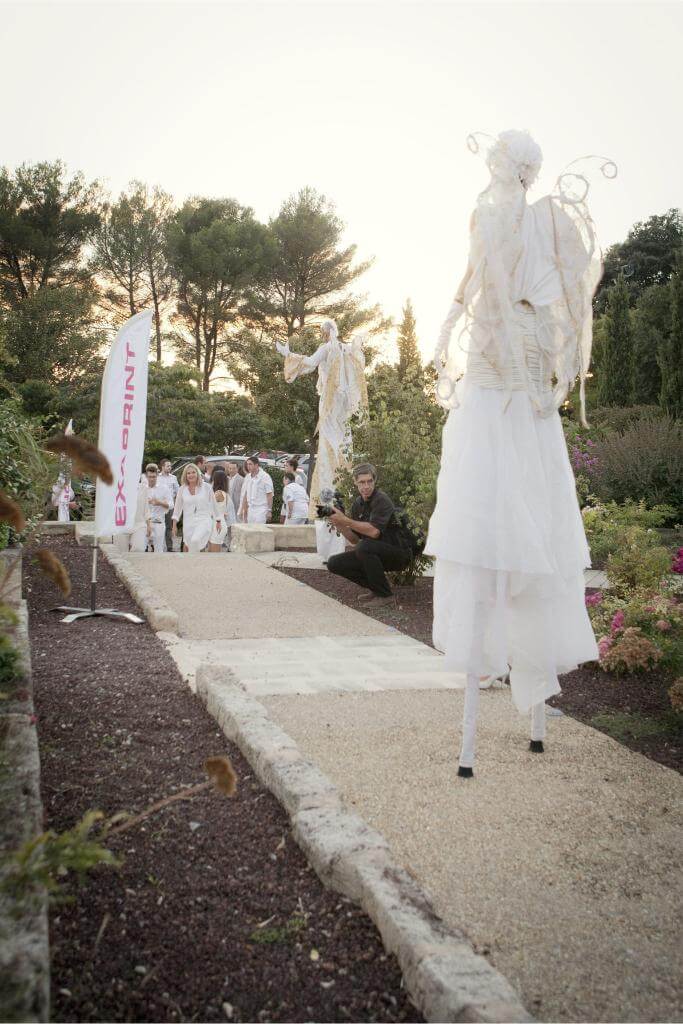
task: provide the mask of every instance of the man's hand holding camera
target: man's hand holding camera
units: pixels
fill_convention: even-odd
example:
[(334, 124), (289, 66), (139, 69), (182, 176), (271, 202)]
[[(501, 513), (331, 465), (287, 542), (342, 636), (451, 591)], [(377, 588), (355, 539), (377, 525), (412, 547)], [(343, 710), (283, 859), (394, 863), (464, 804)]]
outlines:
[(363, 537), (374, 539), (380, 537), (380, 531), (372, 523), (351, 519), (344, 513), (339, 510), (334, 510), (331, 514), (327, 516), (328, 522), (332, 524), (342, 536), (344, 536), (351, 544), (355, 544)]

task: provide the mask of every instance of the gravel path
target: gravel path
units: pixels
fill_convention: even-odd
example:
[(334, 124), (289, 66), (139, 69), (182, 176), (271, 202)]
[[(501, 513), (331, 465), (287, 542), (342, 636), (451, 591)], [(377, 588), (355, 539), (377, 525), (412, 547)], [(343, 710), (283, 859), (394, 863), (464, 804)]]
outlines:
[(483, 691), (475, 780), (466, 783), (455, 777), (459, 723), (462, 712), (461, 690), (262, 697), (273, 718), (339, 787), (351, 807), (387, 838), (397, 859), (407, 865), (434, 898), (435, 909), (450, 925), (463, 927), (478, 950), (518, 989), (525, 1005), (541, 1021), (677, 1021), (683, 1012), (680, 943), (682, 817), (683, 778), (568, 717), (550, 720), (546, 754), (529, 754), (526, 721), (513, 710), (506, 690)]

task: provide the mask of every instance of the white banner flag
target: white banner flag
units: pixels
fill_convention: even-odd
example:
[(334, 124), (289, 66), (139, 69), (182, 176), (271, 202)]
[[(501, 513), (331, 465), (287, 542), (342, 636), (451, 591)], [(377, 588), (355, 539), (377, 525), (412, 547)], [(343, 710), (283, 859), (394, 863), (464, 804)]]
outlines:
[(149, 347), (153, 314), (151, 310), (142, 312), (129, 319), (119, 330), (108, 357), (102, 380), (99, 435), (98, 446), (110, 463), (114, 480), (113, 485), (106, 485), (101, 479), (97, 479), (95, 521), (97, 535), (131, 532), (133, 528), (144, 448), (146, 417)]

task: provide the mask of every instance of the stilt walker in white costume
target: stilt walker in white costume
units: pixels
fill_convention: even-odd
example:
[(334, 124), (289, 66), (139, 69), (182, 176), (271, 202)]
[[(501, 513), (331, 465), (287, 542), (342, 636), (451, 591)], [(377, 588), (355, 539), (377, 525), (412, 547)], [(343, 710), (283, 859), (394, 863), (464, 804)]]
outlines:
[(364, 335), (355, 335), (348, 344), (339, 341), (337, 325), (334, 320), (328, 319), (321, 324), (321, 344), (312, 356), (290, 353), (289, 343), (275, 342), (279, 354), (285, 357), (284, 376), (289, 384), (302, 375), (318, 370), (317, 392), (320, 397), (317, 432), (319, 436), (318, 452), (310, 488), (311, 507), (315, 504), (324, 488), (334, 490), (337, 471), (343, 467), (350, 467), (351, 443), (350, 419), (361, 408), (366, 409), (368, 404), (363, 347)]
[[(582, 173), (566, 171), (558, 180), (554, 193), (528, 205), (525, 194), (538, 174), (543, 154), (527, 132), (507, 131), (488, 143), (487, 162), (492, 180), (479, 198), (471, 220), (469, 264), (441, 332), (435, 356), (438, 401), (450, 411), (444, 430), (436, 507), (430, 523), (426, 552), (435, 557), (433, 644), (446, 655), (446, 665), (465, 677), (465, 702), (459, 776), (472, 776), (480, 678), (509, 674), (513, 701), (520, 712), (531, 715), (531, 750), (542, 752), (545, 735), (545, 700), (561, 691), (557, 676), (599, 656), (585, 606), (583, 572), (590, 558), (558, 410), (578, 377), (581, 390), (581, 415), (585, 423), (584, 383), (589, 364), (592, 335), (592, 298), (603, 270), (587, 204), (588, 180)], [(601, 170), (606, 177), (615, 177), (616, 165), (602, 159)], [(468, 137), (472, 152), (480, 150), (476, 136)]]

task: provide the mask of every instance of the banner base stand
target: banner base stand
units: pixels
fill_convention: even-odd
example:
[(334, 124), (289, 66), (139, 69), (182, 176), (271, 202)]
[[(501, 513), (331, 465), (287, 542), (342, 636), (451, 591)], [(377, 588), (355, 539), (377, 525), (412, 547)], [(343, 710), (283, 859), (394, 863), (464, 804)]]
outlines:
[(75, 608), (64, 606), (57, 606), (51, 610), (56, 611), (69, 613), (61, 621), (65, 623), (71, 623), (83, 618), (95, 616), (106, 616), (114, 618), (122, 618), (133, 623), (140, 624), (145, 621), (138, 616), (132, 613), (123, 612), (113, 609), (93, 609)]
[(70, 624), (83, 618), (98, 616), (104, 616), (114, 618), (120, 618), (135, 624), (142, 624), (144, 619), (132, 613), (120, 611), (112, 608), (97, 608), (97, 572), (98, 538), (96, 532), (92, 547), (91, 601), (90, 608), (84, 608), (65, 606), (58, 606), (50, 610), (69, 613), (60, 621)]

